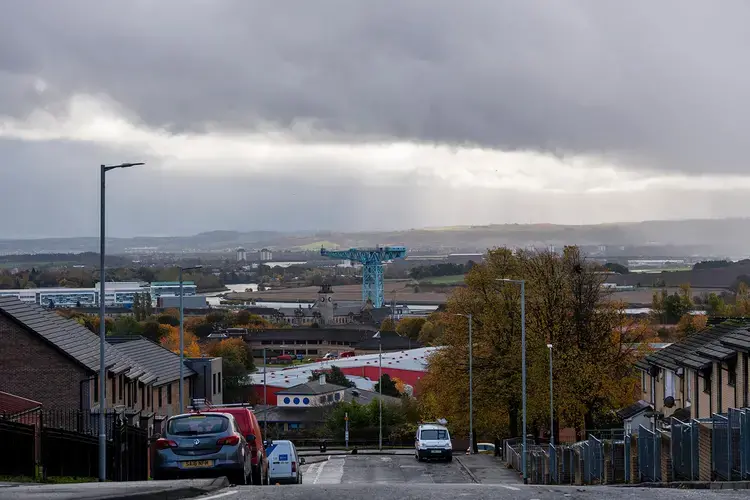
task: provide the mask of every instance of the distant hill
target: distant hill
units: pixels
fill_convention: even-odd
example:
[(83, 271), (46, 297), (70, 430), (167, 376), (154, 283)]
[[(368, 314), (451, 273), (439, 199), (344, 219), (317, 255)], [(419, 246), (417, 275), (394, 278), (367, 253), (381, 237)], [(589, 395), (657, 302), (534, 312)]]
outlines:
[[(708, 256), (744, 256), (750, 254), (750, 219), (714, 219), (603, 224), (595, 225), (513, 224), (414, 229), (384, 232), (326, 232), (288, 233), (268, 231), (213, 231), (191, 236), (159, 237), (109, 238), (107, 244), (110, 253), (138, 253), (140, 249), (147, 248), (162, 252), (218, 251), (234, 249), (241, 246), (248, 250), (266, 247), (274, 249), (302, 249), (314, 251), (321, 242), (341, 248), (395, 244), (405, 244), (412, 253), (416, 251), (454, 252), (461, 251), (484, 251), (488, 248), (501, 246), (536, 247), (574, 245), (595, 247), (607, 245), (607, 254), (633, 255)], [(60, 253), (98, 251), (98, 238), (57, 238), (29, 240), (0, 240), (0, 254), (14, 253)]]

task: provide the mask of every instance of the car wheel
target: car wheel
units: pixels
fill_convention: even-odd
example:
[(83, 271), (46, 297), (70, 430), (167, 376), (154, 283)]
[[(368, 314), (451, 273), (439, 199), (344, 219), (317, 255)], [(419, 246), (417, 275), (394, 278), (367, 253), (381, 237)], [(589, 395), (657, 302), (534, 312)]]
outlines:
[(452, 462), (452, 455), (448, 455), (446, 459), (447, 462)]
[(262, 474), (261, 467), (253, 467), (252, 470), (251, 474), (252, 478), (251, 483), (254, 485), (262, 485), (263, 483), (262, 478), (263, 480)]
[(236, 473), (233, 478), (230, 478), (230, 482), (234, 484), (234, 485), (241, 486), (247, 485), (247, 477), (243, 471)]

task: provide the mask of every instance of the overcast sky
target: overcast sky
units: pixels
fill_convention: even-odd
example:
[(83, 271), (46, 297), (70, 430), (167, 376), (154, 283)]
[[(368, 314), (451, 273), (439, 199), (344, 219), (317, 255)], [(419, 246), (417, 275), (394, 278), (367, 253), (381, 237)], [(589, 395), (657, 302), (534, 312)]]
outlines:
[(111, 236), (190, 234), (213, 229), (310, 229), (355, 230), (514, 222), (584, 223), (698, 217), (750, 216), (747, 146), (750, 127), (750, 1), (696, 1), (399, 0), (136, 0), (109, 2), (90, 0), (5, 0), (0, 23), (0, 238), (94, 235), (98, 232), (98, 164), (145, 160), (148, 166), (108, 173), (108, 229)]

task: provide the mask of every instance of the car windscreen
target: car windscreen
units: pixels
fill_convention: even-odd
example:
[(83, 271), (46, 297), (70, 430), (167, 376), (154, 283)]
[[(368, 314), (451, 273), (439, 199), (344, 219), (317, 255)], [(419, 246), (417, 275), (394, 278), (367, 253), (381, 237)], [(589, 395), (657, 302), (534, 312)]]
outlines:
[(432, 429), (428, 430), (421, 430), (421, 440), (444, 440), (448, 439), (448, 434), (446, 430), (436, 429)]
[(166, 433), (173, 435), (185, 435), (214, 434), (223, 432), (227, 430), (229, 426), (229, 421), (225, 416), (219, 415), (202, 414), (198, 415), (181, 416), (170, 419)]

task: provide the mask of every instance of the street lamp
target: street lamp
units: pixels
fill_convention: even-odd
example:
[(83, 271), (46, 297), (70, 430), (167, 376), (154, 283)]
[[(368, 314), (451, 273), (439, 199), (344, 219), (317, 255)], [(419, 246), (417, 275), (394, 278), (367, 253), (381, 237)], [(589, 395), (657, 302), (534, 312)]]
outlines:
[(108, 171), (120, 168), (129, 168), (135, 166), (144, 165), (144, 163), (125, 163), (111, 166), (100, 165), (100, 276), (99, 299), (99, 315), (100, 325), (99, 332), (100, 340), (99, 392), (99, 482), (106, 482), (106, 406), (106, 385), (105, 342), (106, 331), (105, 316), (105, 227), (106, 223), (105, 212), (105, 178)]
[(184, 374), (184, 311), (183, 292), (184, 288), (183, 283), (183, 272), (191, 270), (202, 269), (203, 265), (199, 265), (195, 266), (185, 267), (179, 266), (179, 312), (180, 316), (179, 321), (179, 350), (180, 354), (179, 381), (179, 388), (178, 392), (179, 396), (179, 407), (180, 413), (183, 413), (183, 407), (184, 403), (183, 394), (183, 388), (184, 382), (183, 378)]
[(546, 344), (549, 351), (549, 373), (550, 395), (550, 444), (554, 447), (554, 416), (553, 393), (553, 360), (552, 356), (553, 344)]
[(474, 437), (473, 432), (473, 356), (472, 349), (473, 351), (472, 329), (473, 317), (471, 313), (467, 314), (458, 313), (454, 313), (454, 315), (468, 318), (468, 346), (469, 368), (469, 448), (469, 454), (473, 454), (473, 441)]
[(513, 279), (501, 278), (496, 281), (519, 284), (521, 293), (521, 327), (522, 359), (522, 419), (523, 423), (522, 450), (522, 472), (524, 484), (528, 484), (527, 467), (527, 406), (526, 381), (527, 377), (526, 356), (526, 342), (525, 319), (525, 280), (519, 280)]
[(379, 347), (379, 379), (378, 383), (379, 393), (379, 450), (382, 451), (382, 340), (380, 331), (377, 331), (373, 337), (378, 339)]

